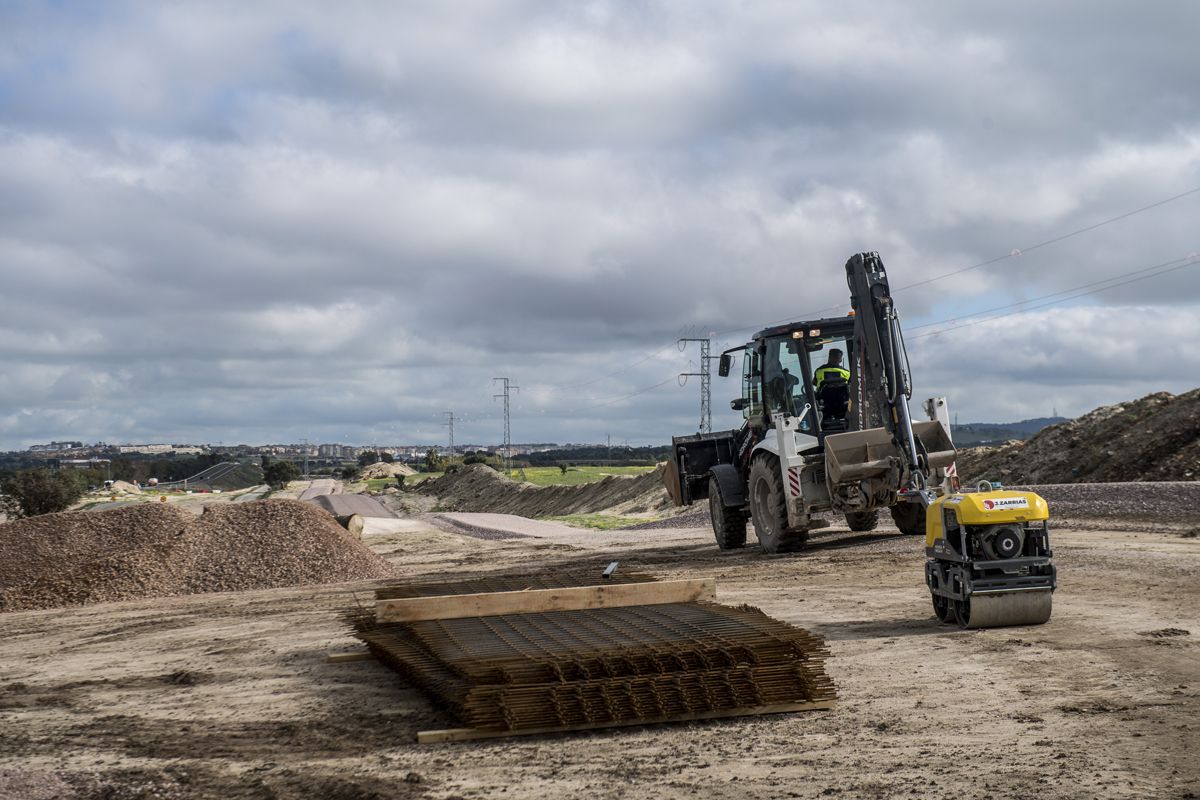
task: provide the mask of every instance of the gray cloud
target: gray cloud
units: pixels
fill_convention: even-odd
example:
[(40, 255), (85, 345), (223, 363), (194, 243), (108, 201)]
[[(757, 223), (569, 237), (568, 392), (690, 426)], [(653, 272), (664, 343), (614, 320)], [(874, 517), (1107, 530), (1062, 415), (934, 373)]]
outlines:
[[(0, 447), (57, 439), (439, 441), (442, 410), (460, 413), (459, 441), (500, 438), (491, 377), (508, 374), (524, 387), (515, 404), (516, 439), (662, 441), (696, 426), (697, 386), (661, 382), (695, 367), (696, 352), (675, 349), (674, 337), (716, 332), (719, 346), (733, 345), (769, 321), (845, 311), (843, 263), (853, 251), (880, 250), (898, 286), (914, 284), (1200, 186), (1200, 120), (1192, 4), (1125, 5), (756, 4), (493, 3), (386, 6), (350, 4), (334, 13), (321, 4), (15, 5), (0, 11), (0, 427)], [(964, 419), (1004, 419), (1086, 409), (1153, 390), (1193, 388), (1200, 266), (1016, 317), (913, 340), (919, 390), (947, 394)], [(1199, 194), (1041, 249), (897, 295), (912, 326), (1053, 293), (1193, 253)], [(714, 383), (718, 424), (737, 424), (725, 404), (738, 391), (733, 380)], [(987, 376), (970, 371), (986, 352)]]

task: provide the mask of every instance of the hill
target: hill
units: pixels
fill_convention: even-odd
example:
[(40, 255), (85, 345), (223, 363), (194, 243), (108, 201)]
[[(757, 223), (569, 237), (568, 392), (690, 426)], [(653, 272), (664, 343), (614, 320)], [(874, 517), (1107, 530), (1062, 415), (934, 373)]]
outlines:
[(966, 486), (980, 479), (1000, 480), (1006, 484), (1035, 484), (1135, 481), (1200, 481), (1200, 388), (1177, 396), (1161, 391), (1130, 402), (1102, 407), (1074, 420), (1047, 426), (1027, 441), (1010, 442), (998, 447), (983, 447), (959, 450), (958, 471)]
[(1025, 440), (1051, 425), (1069, 421), (1066, 417), (1050, 417), (1048, 418), (1035, 418), (1012, 423), (969, 423), (951, 426), (953, 440), (959, 447), (998, 444), (1014, 440)]

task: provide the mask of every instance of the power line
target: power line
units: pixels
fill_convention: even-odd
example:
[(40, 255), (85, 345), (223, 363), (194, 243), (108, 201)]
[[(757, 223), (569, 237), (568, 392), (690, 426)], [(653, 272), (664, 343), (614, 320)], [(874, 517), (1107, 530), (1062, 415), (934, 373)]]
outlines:
[(455, 445), (455, 441), (454, 426), (456, 418), (453, 411), (447, 411), (442, 413), (447, 417), (447, 421), (443, 425), (448, 428), (448, 450), (453, 453)]
[[(926, 285), (1014, 258), (1018, 258), (1022, 255), (1081, 235), (1196, 194), (1200, 194), (1200, 186), (1191, 189), (1060, 235), (1020, 248), (1015, 248), (1008, 253), (893, 289), (892, 294)], [(742, 332), (765, 328), (799, 319), (811, 319), (827, 312), (840, 313), (849, 308), (849, 302), (828, 306), (783, 318), (713, 333), (718, 338)], [(585, 387), (629, 371), (667, 351), (676, 340), (618, 369), (577, 384), (537, 384), (553, 390)], [(637, 395), (640, 391), (630, 395), (623, 395), (620, 399)], [(668, 381), (662, 381), (655, 389)]]
[[(1025, 254), (1098, 229), (1114, 223), (1196, 194), (1200, 193), (1200, 186), (1191, 189), (1072, 231), (1020, 248), (1016, 248), (1005, 254), (926, 279), (892, 289), (893, 294), (926, 285), (970, 271), (1019, 257)], [(849, 303), (842, 303), (767, 323), (728, 330), (716, 334), (722, 336), (757, 328), (763, 328), (797, 319), (808, 319), (827, 311), (839, 311), (848, 307)]]
[(641, 388), (629, 393), (605, 399), (599, 402), (589, 405), (576, 408), (575, 411), (584, 411), (613, 405), (624, 400), (650, 392), (672, 382), (677, 380), (677, 374), (673, 374), (659, 382), (652, 385)]
[[(1139, 274), (1146, 270), (1139, 270), (1128, 274), (1137, 276), (1105, 286), (1075, 293), (1070, 296), (986, 318), (947, 327), (909, 337), (909, 339), (927, 338), (963, 328), (994, 321), (1030, 311), (1055, 305), (1080, 297), (1093, 294), (1170, 273), (1193, 266), (1200, 263), (1200, 256), (1190, 256), (1183, 260), (1184, 263), (1148, 274)], [(936, 323), (954, 322), (958, 317)], [(1044, 297), (1051, 297), (1063, 293), (1059, 292)], [(1174, 262), (1165, 262), (1172, 265), (1181, 259)]]
[[(910, 339), (924, 338), (960, 328), (983, 323), (1067, 301), (1079, 297), (1165, 274), (1200, 263), (1200, 257), (1190, 256), (1178, 259), (1076, 287), (978, 313), (982, 314), (1030, 303), (1068, 293), (1079, 293), (1050, 302), (985, 319), (906, 337)], [(678, 379), (679, 375), (675, 374), (655, 383), (618, 396), (603, 399), (589, 405), (577, 407), (574, 411), (585, 411), (609, 406), (656, 390)], [(975, 315), (963, 315), (920, 326), (911, 330), (958, 321)], [(1124, 276), (1137, 276), (1125, 281), (1111, 282)], [(1112, 283), (1109, 285), (1082, 291), (1101, 283)]]
[[(560, 384), (552, 384), (536, 383), (531, 385), (535, 387), (543, 387), (553, 391), (582, 388), (599, 382), (608, 378), (627, 372), (667, 351), (676, 344), (676, 340), (629, 363), (622, 367), (581, 382)], [(686, 326), (689, 330), (694, 330), (696, 326)]]
[(937, 281), (1009, 259), (1019, 257), (1024, 254), (1103, 227), (1200, 192), (1200, 186), (1184, 192), (1073, 231), (1021, 248), (1017, 248), (1004, 255), (997, 257), (892, 290), (893, 294)]
[(1055, 292), (1020, 301), (975, 312), (959, 315), (955, 317), (914, 326), (907, 330), (914, 331), (936, 326), (949, 322), (954, 322), (1021, 306), (1060, 295), (1069, 294), (1084, 289), (1115, 281), (1121, 278), (1161, 269), (1192, 260), (1196, 257), (1190, 255), (1140, 269), (1118, 274), (1110, 277)]

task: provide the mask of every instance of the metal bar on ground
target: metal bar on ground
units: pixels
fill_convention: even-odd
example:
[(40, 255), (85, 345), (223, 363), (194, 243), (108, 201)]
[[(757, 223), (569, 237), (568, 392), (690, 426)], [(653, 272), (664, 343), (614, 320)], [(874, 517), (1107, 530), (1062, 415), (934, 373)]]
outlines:
[(634, 606), (698, 602), (715, 602), (715, 579), (670, 581), (621, 584), (504, 592), (391, 599), (376, 601), (375, 616), (377, 623), (448, 619)]
[(348, 648), (344, 650), (332, 650), (327, 653), (327, 663), (340, 663), (370, 660), (374, 660), (375, 657), (368, 647), (359, 647), (355, 648)]
[(615, 722), (523, 729), (493, 730), (473, 728), (462, 728), (422, 731), (417, 734), (418, 743), (422, 744), (545, 734), (644, 725), (783, 713), (835, 708), (836, 700), (792, 703), (730, 709), (706, 712)]

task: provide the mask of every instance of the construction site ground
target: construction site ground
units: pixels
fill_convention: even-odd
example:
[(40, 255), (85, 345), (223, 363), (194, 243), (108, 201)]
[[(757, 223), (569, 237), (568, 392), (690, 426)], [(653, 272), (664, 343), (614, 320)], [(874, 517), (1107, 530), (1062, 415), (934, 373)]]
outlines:
[(351, 645), (338, 612), (377, 582), (179, 597), (0, 615), (0, 797), (441, 798), (661, 797), (1200, 798), (1200, 539), (1185, 524), (1131, 532), (1112, 520), (1058, 531), (1053, 542), (1061, 577), (1052, 620), (1045, 626), (964, 632), (935, 622), (923, 582), (923, 542), (884, 525), (867, 535), (836, 527), (816, 532), (806, 553), (766, 557), (755, 548), (719, 553), (706, 527), (595, 531), (507, 516), (463, 513), (382, 521), (367, 529), (367, 542), (411, 579), (440, 580), (498, 569), (602, 568), (609, 561), (666, 578), (717, 576), (720, 602), (751, 605), (827, 637), (832, 653), (826, 667), (839, 687), (839, 705), (828, 711), (451, 744), (417, 745), (417, 731), (456, 726), (453, 720), (376, 662), (327, 663), (328, 649)]

